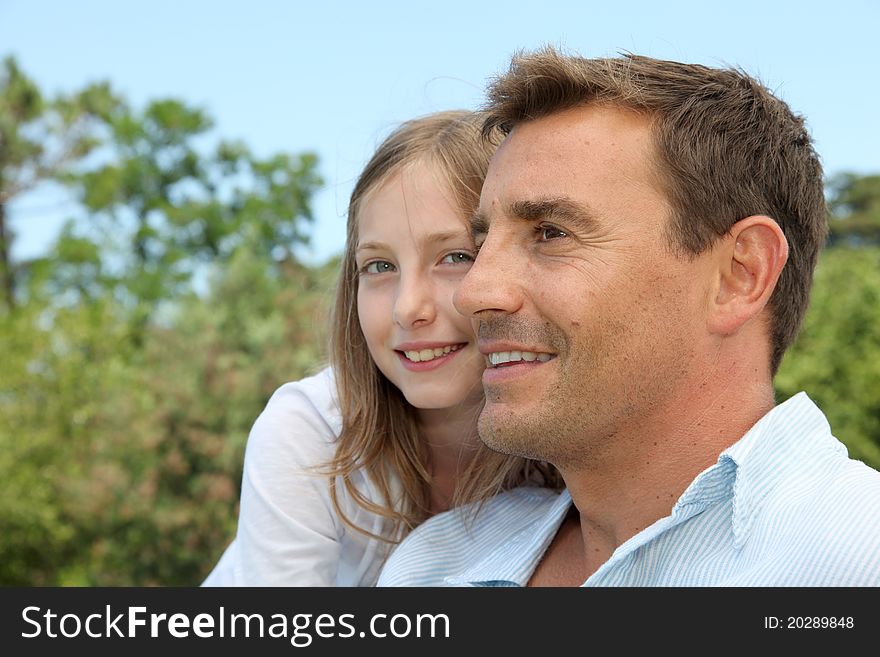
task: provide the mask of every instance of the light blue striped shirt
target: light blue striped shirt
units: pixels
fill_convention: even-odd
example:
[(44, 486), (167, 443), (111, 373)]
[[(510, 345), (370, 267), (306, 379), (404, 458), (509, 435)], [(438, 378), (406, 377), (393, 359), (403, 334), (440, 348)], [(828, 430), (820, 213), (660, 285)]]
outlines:
[[(669, 514), (617, 547), (610, 559), (586, 580), (585, 586), (880, 586), (880, 472), (848, 457), (846, 447), (833, 436), (825, 416), (803, 392), (769, 412), (690, 484)], [(454, 510), (434, 517), (410, 534), (392, 554), (381, 573), (378, 586), (525, 586), (571, 506), (570, 494), (535, 488), (519, 488), (489, 500), (477, 516), (469, 521), (466, 510)]]

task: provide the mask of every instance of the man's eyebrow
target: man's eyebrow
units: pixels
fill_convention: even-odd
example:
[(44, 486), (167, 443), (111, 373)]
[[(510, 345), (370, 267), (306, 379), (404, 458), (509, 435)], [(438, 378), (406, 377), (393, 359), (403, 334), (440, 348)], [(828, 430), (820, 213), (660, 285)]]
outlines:
[(567, 223), (574, 223), (584, 228), (589, 228), (595, 225), (597, 221), (595, 213), (585, 206), (567, 197), (532, 200), (521, 200), (511, 203), (508, 211), (511, 216), (525, 221), (534, 222), (545, 220), (552, 221), (561, 221)]
[(478, 210), (476, 212), (470, 221), (470, 233), (473, 240), (480, 236), (487, 234), (489, 226), (489, 221), (485, 214)]
[[(559, 197), (533, 200), (521, 200), (512, 202), (507, 209), (507, 214), (512, 217), (526, 222), (551, 221), (559, 221), (569, 224), (575, 224), (585, 229), (590, 229), (596, 227), (598, 222), (595, 213), (586, 206), (566, 197)], [(471, 236), (475, 239), (488, 233), (490, 222), (486, 214), (478, 210), (470, 221), (470, 228)]]

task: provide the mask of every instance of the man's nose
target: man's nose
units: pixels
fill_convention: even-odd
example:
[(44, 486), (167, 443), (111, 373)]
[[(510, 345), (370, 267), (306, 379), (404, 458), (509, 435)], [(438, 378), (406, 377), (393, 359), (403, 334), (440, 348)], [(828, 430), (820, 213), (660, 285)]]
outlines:
[(407, 330), (432, 323), (436, 317), (436, 302), (434, 298), (434, 288), (430, 281), (425, 277), (413, 275), (402, 275), (400, 281), (393, 309), (393, 321), (401, 327)]
[(489, 315), (497, 313), (508, 314), (515, 312), (521, 304), (521, 297), (519, 293), (519, 277), (514, 266), (516, 258), (500, 236), (495, 238), (490, 234), (485, 239), (474, 262), (454, 294), (453, 301), (456, 308), (461, 314), (478, 319), (484, 319)]

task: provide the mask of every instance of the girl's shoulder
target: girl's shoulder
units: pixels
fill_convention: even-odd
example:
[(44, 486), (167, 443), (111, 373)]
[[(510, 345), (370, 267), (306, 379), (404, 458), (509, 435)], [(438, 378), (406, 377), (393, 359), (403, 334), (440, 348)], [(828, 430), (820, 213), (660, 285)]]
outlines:
[(245, 459), (250, 466), (269, 471), (283, 470), (288, 477), (291, 471), (309, 470), (315, 466), (327, 463), (334, 455), (337, 440), (341, 429), (341, 417), (337, 402), (332, 372), (327, 368), (317, 374), (294, 382), (286, 383), (277, 388), (254, 423), (248, 436)]
[(281, 424), (287, 426), (310, 428), (335, 440), (341, 429), (341, 414), (338, 403), (334, 376), (331, 368), (327, 367), (316, 374), (296, 381), (286, 383), (277, 388), (267, 403), (255, 426), (267, 422), (274, 425)]

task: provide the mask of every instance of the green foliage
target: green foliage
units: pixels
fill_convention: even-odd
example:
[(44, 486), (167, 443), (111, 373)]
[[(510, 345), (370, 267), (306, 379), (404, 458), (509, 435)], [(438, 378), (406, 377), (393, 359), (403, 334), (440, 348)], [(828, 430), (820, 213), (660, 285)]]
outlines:
[(15, 308), (20, 277), (25, 274), (28, 264), (11, 262), (11, 248), (15, 236), (8, 222), (7, 207), (9, 201), (47, 181), (63, 178), (100, 144), (105, 120), (118, 107), (119, 101), (106, 84), (93, 84), (74, 94), (45, 99), (35, 84), (22, 72), (13, 58), (7, 56), (0, 70), (0, 282), (2, 286), (0, 297), (0, 311)]
[(880, 216), (880, 175), (861, 176), (843, 172), (827, 183), (830, 233), (827, 248), (820, 258), (815, 276), (810, 308), (801, 334), (785, 358), (775, 381), (779, 398), (784, 399), (801, 390), (806, 390), (826, 413), (834, 432), (847, 446), (852, 456), (880, 469), (880, 364)]
[(874, 247), (860, 249), (837, 247), (826, 250), (821, 257), (816, 273), (810, 308), (801, 334), (785, 358), (776, 379), (778, 397), (782, 400), (804, 389), (826, 413), (835, 434), (848, 446), (851, 456), (864, 461), (876, 469), (880, 469), (880, 334), (880, 248)]
[(40, 143), (25, 136), (23, 128), (40, 117), (44, 108), (44, 102), (41, 93), (34, 83), (24, 75), (13, 58), (7, 57), (3, 62), (0, 74), (0, 143), (2, 147), (0, 158), (0, 180), (11, 181), (2, 186), (4, 193), (18, 172), (13, 167), (18, 167), (39, 155), (42, 150)]
[(70, 496), (70, 482), (87, 483), (90, 464), (94, 462), (91, 442), (98, 427), (101, 399), (128, 384), (127, 373), (123, 366), (129, 354), (122, 334), (123, 324), (107, 303), (50, 311), (44, 305), (32, 303), (0, 320), (0, 337), (4, 346), (3, 376), (0, 385), (0, 521), (0, 582), (7, 584), (57, 584), (58, 573), (74, 558), (81, 535), (72, 516), (79, 512)]
[(228, 269), (217, 271), (208, 294), (177, 298), (162, 323), (150, 323), (139, 343), (131, 341), (129, 319), (109, 297), (47, 311), (34, 302), (0, 323), (0, 338), (6, 351), (0, 397), (0, 578), (2, 584), (125, 585), (192, 584), (200, 582), (234, 533), (243, 451), (248, 429), (274, 389), (282, 382), (308, 374), (323, 360), (327, 302), (334, 264), (321, 271), (291, 263), (280, 269), (243, 249), (232, 258)]
[(0, 344), (3, 348), (0, 405), (0, 585), (163, 585), (199, 583), (234, 534), (244, 443), (254, 419), (278, 385), (311, 372), (323, 359), (327, 302), (337, 263), (314, 269), (297, 263), (293, 250), (307, 241), (311, 194), (320, 184), (314, 155), (279, 154), (257, 159), (244, 145), (221, 142), (213, 151), (205, 147), (212, 120), (202, 111), (175, 100), (157, 100), (139, 112), (100, 84), (48, 102), (9, 60), (0, 105), (18, 112), (2, 112), (4, 145), (16, 144), (2, 153), (5, 200), (51, 177), (69, 184), (83, 204), (83, 218), (67, 222), (47, 256), (25, 263), (8, 263), (17, 302), (0, 311)]
[[(204, 112), (177, 100), (158, 100), (137, 111), (105, 85), (92, 85), (74, 94), (46, 99), (9, 58), (0, 70), (0, 271), (4, 293), (0, 319), (0, 585), (189, 585), (201, 582), (234, 534), (244, 445), (250, 426), (276, 387), (314, 371), (324, 359), (328, 306), (339, 262), (307, 268), (294, 257), (296, 247), (308, 241), (311, 196), (320, 184), (314, 154), (277, 154), (259, 159), (240, 143), (219, 140), (210, 148), (212, 119)], [(804, 332), (785, 360), (776, 382), (780, 399), (804, 389), (827, 411), (833, 428), (856, 457), (880, 468), (880, 248), (870, 246), (872, 232), (851, 227), (878, 224), (880, 176), (846, 176), (832, 184), (833, 237), (860, 248), (830, 247), (821, 260)], [(66, 223), (47, 256), (24, 263), (10, 262), (6, 201), (49, 179), (65, 181), (82, 201), (83, 218)]]
[(140, 306), (142, 315), (148, 316), (158, 301), (184, 292), (201, 265), (226, 263), (242, 245), (280, 261), (292, 258), (294, 246), (309, 241), (302, 224), (312, 221), (309, 198), (322, 182), (315, 171), (317, 161), (313, 154), (277, 154), (265, 159), (256, 158), (244, 145), (221, 142), (212, 153), (203, 153), (197, 146), (213, 123), (206, 114), (179, 101), (169, 99), (152, 102), (140, 113), (121, 101), (104, 117), (109, 134), (104, 150), (110, 159), (100, 166), (66, 173), (64, 179), (79, 195), (90, 216), (89, 225), (67, 238), (91, 239), (102, 244), (103, 273), (113, 270), (117, 273), (95, 281), (103, 291), (112, 292), (120, 302)]
[(829, 224), (830, 228), (829, 245), (843, 244), (857, 246), (868, 244), (880, 245), (880, 175), (861, 176), (851, 173), (843, 173), (832, 178), (827, 186), (831, 194), (829, 209), (831, 214)]
[(106, 83), (92, 84), (77, 93), (46, 99), (37, 87), (21, 70), (13, 58), (7, 57), (3, 62), (0, 75), (0, 172), (3, 194), (0, 201), (7, 202), (10, 198), (59, 173), (66, 167), (89, 153), (99, 142), (99, 127), (102, 121), (117, 105), (118, 101)]

